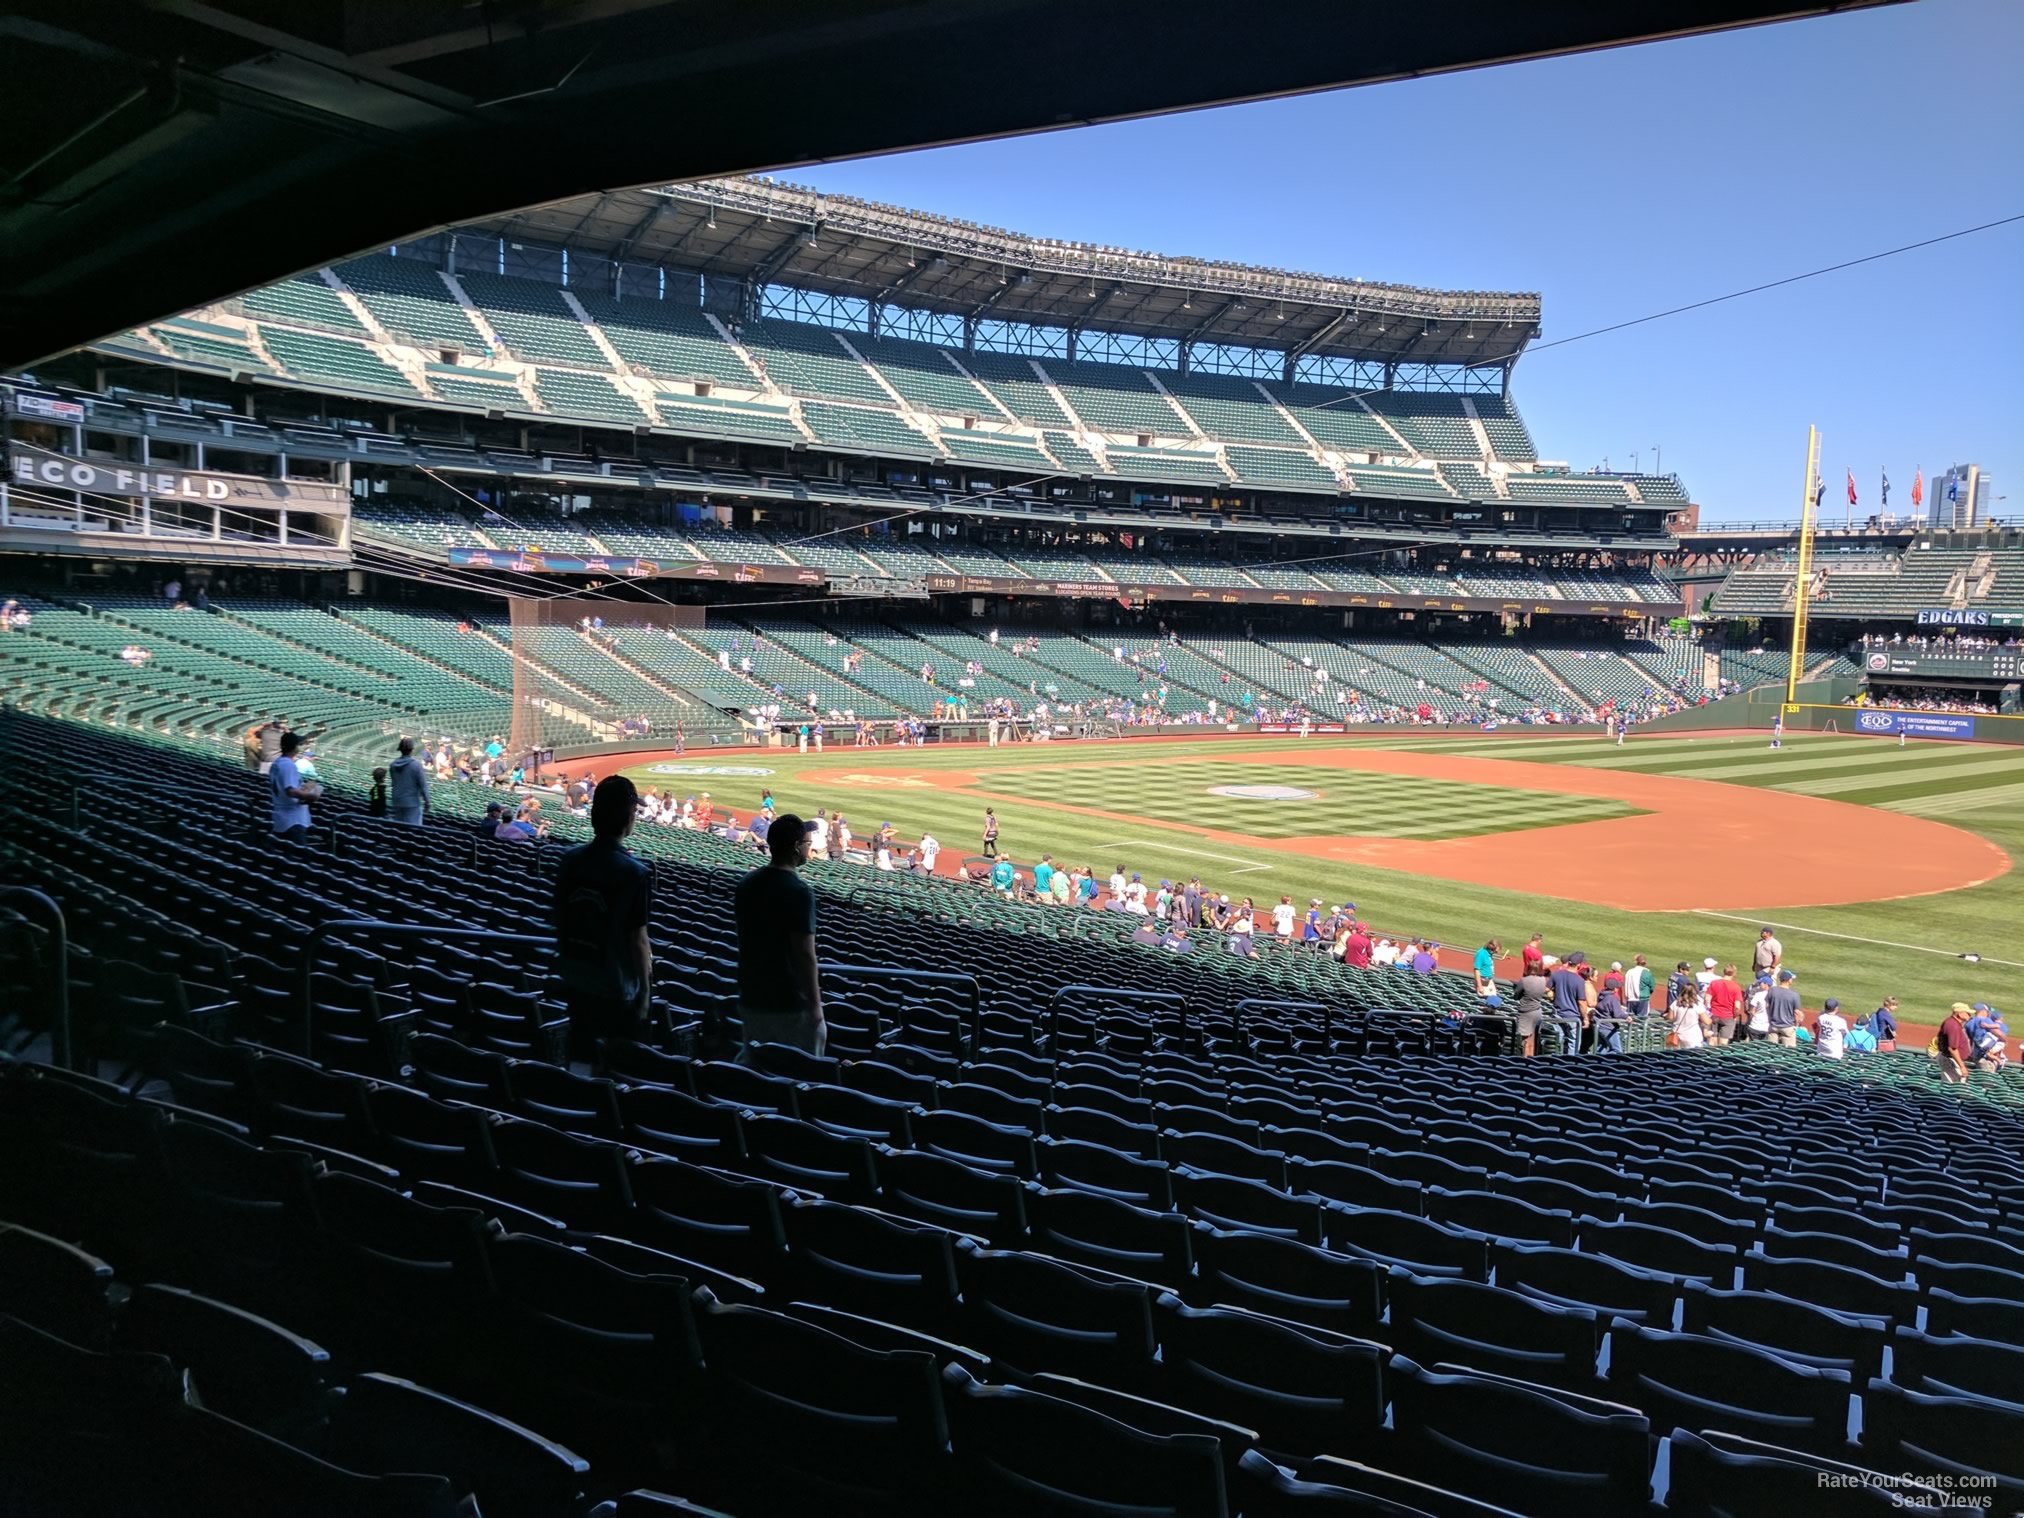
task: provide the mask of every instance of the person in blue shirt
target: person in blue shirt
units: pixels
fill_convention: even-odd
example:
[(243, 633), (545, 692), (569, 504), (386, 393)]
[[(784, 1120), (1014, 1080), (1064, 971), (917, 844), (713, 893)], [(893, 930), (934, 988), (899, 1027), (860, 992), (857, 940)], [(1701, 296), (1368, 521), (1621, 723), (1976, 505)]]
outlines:
[(1050, 894), (1054, 869), (1051, 860), (1051, 855), (1043, 855), (1042, 860), (1035, 865), (1033, 872), (1033, 883), (1036, 894), (1044, 896)]
[(1562, 1036), (1562, 1053), (1576, 1053), (1580, 1050), (1582, 1038), (1586, 982), (1577, 967), (1581, 955), (1574, 953), (1552, 966), (1548, 979), (1553, 998), (1552, 1015)]
[(1000, 857), (993, 866), (990, 873), (990, 878), (993, 888), (1002, 894), (1011, 895), (1018, 875), (1009, 858)]
[(2007, 1028), (2000, 1015), (1987, 1002), (1975, 1004), (1966, 1026), (1968, 1035), (1978, 1063), (1985, 1066), (1993, 1066), (2007, 1063)]
[(1497, 939), (1491, 938), (1475, 952), (1474, 967), (1478, 994), (1485, 1008), (1501, 1008), (1502, 1002), (1495, 981), (1496, 959), (1501, 953), (1501, 944)]
[(1885, 998), (1869, 1020), (1876, 1040), (1877, 1052), (1895, 1052), (1898, 1029), (1895, 1018), (1899, 1000), (1894, 995)]

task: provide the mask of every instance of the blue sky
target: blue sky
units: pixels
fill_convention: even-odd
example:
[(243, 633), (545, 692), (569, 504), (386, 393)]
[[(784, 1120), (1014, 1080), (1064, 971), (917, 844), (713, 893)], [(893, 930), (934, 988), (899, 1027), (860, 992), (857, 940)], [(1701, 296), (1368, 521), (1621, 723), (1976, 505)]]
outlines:
[[(1043, 235), (1438, 287), (1537, 290), (1544, 298), (1544, 341), (2024, 211), (2024, 5), (2012, 0), (1926, 0), (1917, 4), (1310, 97), (798, 170), (793, 181)], [(1796, 515), (1809, 421), (1823, 429), (1830, 506), (1843, 503), (1842, 470), (1854, 467), (1864, 512), (1875, 509), (1879, 466), (1889, 467), (1893, 509), (1907, 510), (1914, 469), (1977, 461), (1993, 474), (2001, 514), (2024, 520), (2024, 222), (1632, 330), (1527, 355), (1513, 389), (1545, 458), (1651, 468), (1655, 444), (1708, 514), (1738, 518)]]

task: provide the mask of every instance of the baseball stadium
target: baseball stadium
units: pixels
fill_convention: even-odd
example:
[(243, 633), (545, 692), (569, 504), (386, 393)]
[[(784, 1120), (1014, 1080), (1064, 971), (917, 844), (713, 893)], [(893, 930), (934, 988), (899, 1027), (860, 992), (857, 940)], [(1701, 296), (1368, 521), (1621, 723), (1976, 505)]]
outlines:
[[(1843, 513), (1818, 432), (1791, 437), (1789, 478), (1753, 503), (1707, 500), (1679, 473), (1576, 466), (1525, 418), (1520, 377), (1556, 292), (1432, 288), (1012, 231), (734, 169), (829, 158), (829, 147), (697, 144), (581, 143), (581, 165), (514, 177), (458, 125), (473, 90), (533, 163), (551, 88), (476, 67), (499, 40), (429, 6), (366, 49), (180, 14), (219, 114), (119, 144), (115, 102), (22, 171), (47, 196), (133, 154), (251, 153), (191, 215), (247, 228), (261, 201), (242, 48), (403, 100), (374, 129), (469, 170), (457, 189), (343, 136), (287, 171), (341, 206), (341, 163), (389, 175), (371, 230), (276, 224), (203, 271), (144, 227), (100, 234), (107, 268), (160, 267), (75, 318), (1, 255), (18, 324), (0, 386), (0, 1338), (0, 1510), (648, 1518), (655, 1514), (1683, 1514), (2024, 1511), (2024, 1085), (2004, 1018), (2024, 988), (2024, 538), (1981, 465), (1917, 474), (1908, 515)], [(700, 69), (637, 4), (556, 10), (596, 92)], [(1453, 67), (1645, 39), (1538, 30), (1523, 46), (1472, 7)], [(1202, 79), (1181, 70), (1132, 114), (1355, 80)], [(837, 156), (953, 139), (916, 101), (885, 122), (835, 124)], [(73, 17), (35, 35), (64, 65), (123, 40)], [(20, 244), (89, 259), (77, 235), (37, 201)], [(284, 139), (341, 93), (285, 72)], [(787, 45), (726, 26), (725, 57)], [(987, 137), (1087, 118), (1008, 115)], [(757, 926), (761, 889), (805, 902)]]

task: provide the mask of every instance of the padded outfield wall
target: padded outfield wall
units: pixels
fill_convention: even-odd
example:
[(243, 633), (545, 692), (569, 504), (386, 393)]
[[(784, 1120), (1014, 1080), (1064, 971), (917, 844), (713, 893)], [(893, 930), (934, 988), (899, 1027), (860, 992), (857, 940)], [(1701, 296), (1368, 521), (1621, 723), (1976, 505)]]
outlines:
[[(1844, 677), (1803, 683), (1796, 692), (1801, 710), (1786, 717), (1788, 730), (1893, 736), (1901, 731), (1907, 738), (2024, 746), (2024, 716), (1937, 713), (1844, 705), (1846, 699), (1864, 688), (1860, 678)], [(1757, 728), (1768, 732), (1783, 702), (1783, 685), (1770, 683), (1639, 725), (1638, 734), (1661, 734)]]

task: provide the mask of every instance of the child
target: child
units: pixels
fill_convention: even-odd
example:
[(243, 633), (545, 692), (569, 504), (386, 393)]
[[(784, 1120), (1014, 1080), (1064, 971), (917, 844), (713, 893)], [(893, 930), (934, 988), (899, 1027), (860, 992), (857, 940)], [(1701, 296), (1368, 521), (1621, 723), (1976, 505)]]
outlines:
[(1966, 1026), (1976, 1062), (1986, 1067), (2002, 1066), (2008, 1062), (2007, 1045), (2007, 1029), (2000, 1014), (1987, 1003), (1977, 1003)]
[(387, 785), (386, 787), (387, 771), (383, 766), (372, 770), (372, 783), (368, 801), (368, 810), (370, 815), (378, 817), (386, 816), (388, 811)]
[(1851, 1053), (1877, 1053), (1878, 1042), (1872, 1023), (1871, 1014), (1865, 1014), (1858, 1018), (1847, 1034), (1846, 1041), (1847, 1050)]

